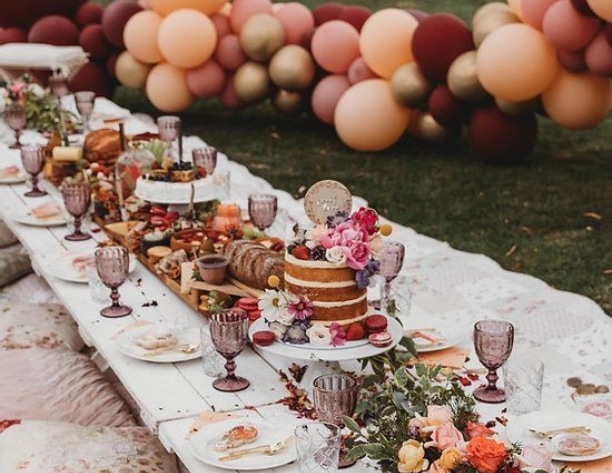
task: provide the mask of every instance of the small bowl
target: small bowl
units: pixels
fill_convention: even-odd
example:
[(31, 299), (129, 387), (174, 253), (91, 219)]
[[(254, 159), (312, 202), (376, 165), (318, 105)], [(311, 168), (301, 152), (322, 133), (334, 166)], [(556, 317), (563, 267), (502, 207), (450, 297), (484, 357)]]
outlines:
[(215, 285), (219, 285), (223, 283), (226, 277), (229, 260), (224, 256), (217, 254), (211, 254), (200, 257), (197, 261), (200, 274), (203, 281), (209, 284)]

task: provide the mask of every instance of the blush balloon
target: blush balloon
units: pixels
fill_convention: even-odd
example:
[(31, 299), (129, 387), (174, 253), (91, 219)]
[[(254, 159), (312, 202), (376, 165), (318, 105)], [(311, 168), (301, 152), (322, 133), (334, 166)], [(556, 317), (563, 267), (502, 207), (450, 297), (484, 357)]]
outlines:
[(362, 57), (358, 57), (353, 61), (349, 67), (347, 74), (348, 79), (351, 84), (355, 84), (362, 81), (370, 79), (379, 78), (368, 66)]
[(318, 6), (312, 11), (314, 18), (315, 22), (315, 26), (319, 26), (329, 21), (337, 20), (346, 7), (340, 3), (334, 2), (329, 2)]
[(229, 71), (235, 71), (249, 59), (244, 52), (240, 44), (240, 40), (238, 36), (233, 34), (228, 34), (220, 39), (213, 58), (218, 62), (220, 66)]
[(25, 30), (18, 27), (9, 27), (7, 28), (0, 28), (0, 44), (15, 43), (20, 43), (27, 42), (27, 33)]
[(97, 24), (90, 24), (82, 29), (79, 35), (79, 44), (85, 52), (89, 54), (92, 59), (105, 59), (115, 50), (104, 34), (101, 25)]
[(272, 3), (268, 0), (234, 0), (229, 17), (232, 29), (235, 34), (240, 34), (241, 28), (247, 20), (255, 14), (262, 13), (273, 15)]
[(352, 86), (346, 76), (335, 74), (326, 76), (318, 82), (313, 91), (311, 98), (311, 107), (314, 114), (322, 123), (330, 124), (334, 124), (334, 115), (336, 106), (341, 96)]
[(168, 63), (161, 63), (154, 66), (149, 73), (146, 82), (146, 95), (155, 107), (164, 112), (173, 113), (181, 111), (189, 107), (195, 99), (195, 97), (187, 85), (187, 74), (185, 70), (172, 65)]
[(585, 59), (584, 54), (584, 50), (572, 51), (557, 50), (557, 54), (559, 62), (562, 67), (571, 72), (579, 73), (584, 72), (588, 69)]
[(230, 110), (238, 110), (245, 107), (247, 104), (239, 98), (235, 87), (234, 78), (235, 74), (231, 72), (228, 76), (225, 87), (218, 97), (220, 103)]
[(216, 96), (222, 92), (226, 84), (227, 75), (223, 68), (213, 59), (210, 59), (202, 65), (187, 72), (187, 84), (192, 93), (197, 97), (208, 98)]
[(102, 18), (104, 12), (104, 8), (100, 5), (92, 2), (86, 2), (78, 8), (74, 16), (75, 22), (79, 28), (83, 28), (88, 25), (95, 24), (101, 24)]
[(417, 26), (412, 39), (412, 51), (416, 62), (424, 75), (432, 80), (444, 81), (451, 64), (459, 55), (474, 49), (472, 33), (466, 24), (455, 15), (440, 13), (431, 15)]
[(589, 5), (587, 0), (571, 0), (572, 5), (576, 10), (576, 11), (585, 16), (590, 17), (595, 17), (597, 16), (593, 11)]
[(123, 38), (123, 31), (129, 19), (137, 13), (144, 9), (138, 4), (129, 0), (115, 0), (106, 7), (103, 13), (101, 23), (104, 34), (111, 43), (118, 48), (125, 49), (125, 44)]
[(361, 31), (363, 25), (371, 15), (372, 11), (368, 8), (364, 6), (358, 5), (349, 6), (342, 11), (338, 17), (338, 20), (347, 22), (352, 26), (358, 31)]
[(522, 9), (524, 17), (524, 22), (542, 31), (542, 25), (543, 19), (549, 7), (559, 0), (529, 0), (522, 2)]
[(333, 20), (325, 23), (317, 28), (313, 36), (311, 44), (311, 48), (313, 56), (318, 65), (329, 72), (339, 74), (345, 74), (352, 62), (360, 56), (359, 39), (359, 33), (354, 27), (347, 23), (339, 20)]
[(548, 9), (544, 17), (542, 25), (542, 30), (549, 41), (551, 41), (556, 48), (571, 51), (575, 51), (586, 46), (595, 35), (599, 29), (600, 23), (598, 19), (586, 17), (576, 11), (569, 0), (559, 0)]
[(286, 44), (294, 44), (299, 45), (304, 34), (314, 29), (315, 25), (314, 14), (305, 6), (296, 2), (290, 2), (282, 6), (276, 14), (276, 18), (281, 22), (285, 32)]
[(215, 28), (217, 34), (217, 38), (219, 39), (228, 34), (232, 33), (229, 17), (225, 15), (218, 13), (212, 14), (210, 18)]
[(28, 42), (35, 43), (42, 43), (60, 46), (66, 46), (77, 45), (79, 33), (77, 26), (67, 18), (59, 15), (50, 15), (42, 18), (33, 24), (28, 34)]
[(604, 77), (612, 77), (612, 48), (607, 40), (604, 32), (602, 31), (591, 41), (585, 50), (584, 57), (586, 65), (591, 72)]

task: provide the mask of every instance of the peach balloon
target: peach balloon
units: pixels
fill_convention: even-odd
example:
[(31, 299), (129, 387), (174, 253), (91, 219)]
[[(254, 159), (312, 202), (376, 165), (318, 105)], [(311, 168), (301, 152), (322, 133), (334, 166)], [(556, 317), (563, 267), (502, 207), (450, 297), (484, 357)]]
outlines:
[(524, 22), (542, 31), (542, 25), (543, 19), (549, 7), (559, 0), (522, 0), (522, 9), (524, 17)]
[(294, 45), (287, 45), (280, 49), (272, 58), (268, 67), (271, 79), (276, 86), (289, 92), (296, 92), (304, 90), (312, 84), (315, 74), (315, 65), (310, 53), (300, 46)]
[(362, 57), (359, 57), (353, 61), (349, 67), (348, 71), (347, 76), (351, 84), (354, 84), (369, 79), (378, 78), (378, 76), (369, 68), (365, 62)]
[(192, 93), (198, 97), (208, 98), (213, 97), (221, 93), (225, 86), (227, 75), (223, 68), (213, 59), (210, 59), (202, 65), (187, 72), (187, 83)]
[(242, 27), (247, 20), (252, 16), (258, 13), (266, 13), (270, 15), (273, 15), (272, 3), (268, 0), (234, 0), (229, 16), (232, 29), (234, 33), (239, 34)]
[(311, 50), (314, 58), (318, 65), (328, 72), (339, 74), (343, 74), (347, 72), (350, 65), (360, 55), (359, 48), (359, 32), (352, 26), (344, 21), (336, 20), (331, 20), (323, 24), (316, 29), (312, 38), (311, 45)]
[(159, 49), (167, 61), (178, 67), (187, 68), (193, 68), (203, 63), (211, 57), (217, 44), (217, 34), (213, 23), (208, 16), (195, 10), (187, 9), (173, 11), (164, 18), (159, 29), (158, 40)]
[(242, 26), (239, 36), (241, 46), (247, 56), (253, 60), (262, 62), (269, 60), (271, 56), (283, 46), (285, 42), (285, 38), (283, 26), (276, 17), (261, 12), (250, 17)]
[(520, 19), (522, 20), (524, 19), (522, 7), (522, 0), (508, 0), (508, 4), (513, 13)]
[(496, 97), (511, 101), (521, 101), (530, 99), (541, 93), (554, 79), (558, 66), (556, 50), (541, 32), (525, 24), (516, 23), (503, 26), (487, 36), (477, 51), (476, 60), (476, 71), (481, 84), (487, 92)]
[(598, 75), (609, 78), (612, 77), (612, 47), (607, 40), (604, 32), (602, 31), (590, 42), (585, 51), (584, 56), (587, 67), (592, 72)]
[(311, 106), (314, 114), (318, 119), (327, 124), (334, 124), (334, 115), (336, 106), (341, 96), (352, 86), (346, 76), (342, 75), (329, 75), (321, 79), (314, 88), (311, 98)]
[(553, 44), (556, 48), (571, 51), (575, 51), (584, 47), (595, 35), (599, 29), (600, 23), (598, 19), (587, 17), (577, 12), (569, 0), (559, 0), (548, 9), (543, 19), (542, 28), (544, 34)]
[(545, 111), (551, 119), (564, 128), (578, 130), (586, 129), (594, 127), (603, 121), (607, 116), (610, 109), (609, 97), (611, 92), (611, 80), (590, 73), (576, 74), (560, 69), (551, 85), (542, 93), (542, 101)]
[(389, 80), (397, 68), (405, 63), (413, 61), (412, 46), (412, 36), (419, 23), (411, 14), (403, 10), (395, 8), (387, 8), (374, 13), (365, 22), (360, 33), (359, 42), (362, 57), (370, 69), (378, 75)]
[(595, 14), (602, 19), (608, 22), (612, 22), (612, 2), (609, 0), (587, 0), (588, 5)]
[(389, 81), (382, 79), (373, 79), (360, 82), (350, 87), (341, 97), (336, 106), (334, 117), (335, 128), (341, 140), (348, 146), (359, 151), (381, 151), (393, 145), (403, 136), (410, 118), (410, 110), (402, 106), (394, 99)]
[(129, 51), (123, 51), (118, 57), (115, 65), (114, 72), (116, 77), (123, 86), (134, 89), (139, 89), (144, 87), (151, 65), (140, 62), (133, 57)]
[(155, 66), (150, 72), (147, 78), (146, 85), (146, 94), (148, 98), (156, 108), (162, 111), (172, 113), (181, 111), (189, 107), (195, 99), (187, 84), (187, 73), (185, 70), (168, 63), (162, 63)]
[(161, 15), (165, 16), (179, 9), (191, 9), (199, 11), (208, 15), (215, 13), (225, 4), (227, 0), (148, 0), (149, 7)]
[(133, 15), (127, 22), (123, 31), (123, 40), (127, 49), (134, 58), (142, 62), (151, 64), (163, 61), (163, 56), (158, 46), (157, 40), (159, 31), (163, 18), (154, 11), (144, 10)]
[(233, 34), (228, 34), (220, 39), (214, 55), (215, 60), (224, 68), (231, 71), (235, 71), (249, 59), (244, 52), (240, 44), (240, 40), (238, 36)]
[(268, 97), (271, 89), (271, 82), (265, 65), (254, 61), (248, 61), (237, 70), (234, 79), (234, 86), (238, 97), (243, 101), (247, 103), (252, 103), (259, 102)]
[(300, 44), (303, 36), (315, 27), (314, 17), (310, 9), (301, 3), (291, 2), (283, 5), (276, 14), (283, 27), (285, 32), (286, 44)]

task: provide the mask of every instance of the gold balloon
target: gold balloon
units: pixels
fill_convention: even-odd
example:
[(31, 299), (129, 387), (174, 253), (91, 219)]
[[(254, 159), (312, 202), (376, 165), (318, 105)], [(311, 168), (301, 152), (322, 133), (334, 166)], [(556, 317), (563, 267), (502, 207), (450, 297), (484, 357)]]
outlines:
[(523, 101), (509, 101), (496, 97), (495, 102), (497, 106), (505, 115), (512, 116), (518, 116), (523, 114), (536, 112), (541, 109), (541, 105), (540, 96), (535, 97), (535, 98)]
[(453, 135), (451, 131), (437, 122), (430, 113), (426, 112), (414, 113), (407, 129), (408, 134), (418, 139), (421, 139), (429, 143), (444, 143), (450, 140)]
[(234, 77), (234, 86), (238, 97), (243, 101), (249, 103), (254, 103), (264, 100), (270, 94), (270, 81), (266, 66), (256, 62), (248, 61), (237, 70)]
[(300, 46), (296, 45), (286, 45), (274, 54), (269, 64), (269, 72), (271, 80), (280, 88), (290, 92), (297, 92), (305, 89), (311, 85), (315, 75), (315, 67), (313, 59), (309, 52)]
[(477, 103), (482, 101), (488, 97), (488, 94), (481, 84), (478, 78), (476, 68), (476, 51), (472, 50), (464, 53), (457, 57), (452, 63), (447, 74), (447, 84), (453, 95), (462, 100), (469, 103)]
[(433, 88), (433, 84), (421, 73), (416, 63), (407, 63), (396, 69), (391, 78), (391, 91), (396, 101), (410, 108), (414, 108), (424, 104), (427, 100)]
[(145, 86), (147, 77), (153, 65), (143, 63), (137, 60), (126, 50), (119, 55), (115, 66), (115, 75), (121, 84), (129, 88), (136, 89), (140, 89)]
[(472, 33), (474, 43), (477, 49), (485, 38), (491, 33), (502, 26), (513, 23), (521, 22), (519, 19), (514, 13), (505, 11), (493, 11), (482, 16), (475, 24)]
[(298, 115), (303, 109), (304, 99), (303, 94), (296, 92), (292, 92), (285, 90), (279, 90), (273, 98), (273, 104), (276, 110), (287, 115)]
[(284, 45), (285, 41), (285, 35), (283, 27), (281, 23), (277, 18), (265, 13), (259, 13), (250, 17), (241, 28), (239, 38), (241, 47), (247, 56), (256, 61), (266, 61), (270, 59), (274, 53)]
[(480, 18), (491, 12), (512, 12), (511, 7), (507, 3), (501, 2), (489, 2), (484, 5), (477, 10), (474, 15), (472, 19), (472, 26), (473, 28)]

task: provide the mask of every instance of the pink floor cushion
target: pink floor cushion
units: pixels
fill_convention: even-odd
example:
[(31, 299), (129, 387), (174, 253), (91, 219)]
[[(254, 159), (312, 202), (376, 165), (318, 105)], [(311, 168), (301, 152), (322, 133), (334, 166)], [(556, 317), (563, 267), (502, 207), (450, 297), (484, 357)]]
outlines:
[(0, 435), (0, 472), (47, 473), (123, 472), (154, 473), (178, 473), (175, 457), (165, 451), (157, 438), (141, 427), (114, 428), (97, 426), (82, 426), (69, 423), (25, 420), (9, 426)]
[(34, 347), (26, 350), (0, 350), (0, 419), (25, 419), (63, 421), (86, 425), (96, 425), (120, 427), (137, 425), (127, 405), (94, 363), (86, 355), (63, 349), (47, 349)]
[(0, 300), (0, 350), (21, 349), (34, 347), (53, 348), (67, 348), (77, 351), (81, 350), (84, 344), (78, 333), (77, 325), (63, 306), (58, 304), (50, 304), (42, 305), (29, 303), (9, 297)]

